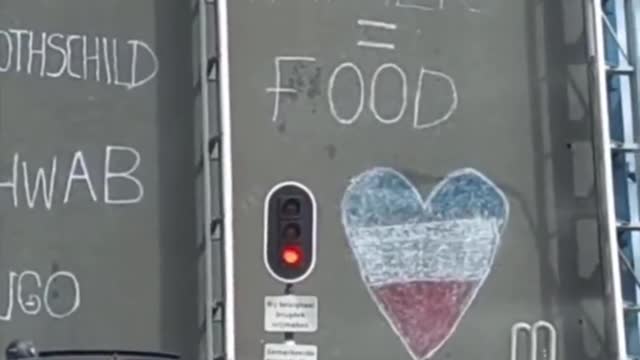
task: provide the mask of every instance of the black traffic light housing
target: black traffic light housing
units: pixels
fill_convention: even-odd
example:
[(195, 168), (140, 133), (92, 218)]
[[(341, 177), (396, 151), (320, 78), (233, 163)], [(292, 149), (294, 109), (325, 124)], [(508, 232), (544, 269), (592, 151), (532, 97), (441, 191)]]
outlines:
[(309, 275), (315, 266), (316, 256), (316, 202), (310, 190), (302, 184), (295, 182), (283, 182), (273, 187), (265, 199), (264, 220), (264, 261), (268, 271), (276, 279), (282, 282), (290, 284), (300, 282)]

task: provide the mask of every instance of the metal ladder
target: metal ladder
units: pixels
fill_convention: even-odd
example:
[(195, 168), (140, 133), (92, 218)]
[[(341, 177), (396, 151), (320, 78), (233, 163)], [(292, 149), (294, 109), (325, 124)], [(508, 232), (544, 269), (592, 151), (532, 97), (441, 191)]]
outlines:
[(587, 24), (590, 28), (589, 56), (594, 92), (592, 96), (595, 118), (594, 133), (599, 192), (599, 204), (603, 258), (606, 272), (605, 284), (608, 301), (608, 311), (612, 348), (618, 359), (640, 359), (640, 281), (635, 264), (640, 264), (640, 208), (637, 159), (640, 149), (636, 135), (640, 129), (640, 74), (637, 70), (640, 62), (640, 0), (587, 0)]
[(231, 210), (229, 206), (231, 199), (231, 182), (224, 175), (230, 173), (230, 139), (224, 137), (229, 132), (225, 127), (230, 124), (223, 119), (228, 119), (228, 73), (226, 59), (227, 38), (226, 31), (226, 0), (197, 0), (199, 29), (199, 79), (202, 131), (201, 148), (201, 170), (204, 204), (202, 224), (205, 259), (205, 307), (204, 311), (205, 347), (205, 360), (233, 360), (233, 346), (228, 346), (228, 333), (233, 338), (233, 321), (226, 321), (233, 313), (233, 298), (224, 290), (228, 289), (231, 273), (225, 270), (232, 266), (229, 246), (225, 247), (225, 236), (231, 236)]

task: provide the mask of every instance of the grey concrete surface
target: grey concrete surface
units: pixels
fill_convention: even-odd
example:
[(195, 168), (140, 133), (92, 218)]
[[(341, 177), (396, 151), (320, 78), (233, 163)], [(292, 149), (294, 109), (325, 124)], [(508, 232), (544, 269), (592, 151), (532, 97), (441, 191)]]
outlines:
[[(188, 359), (195, 358), (199, 341), (197, 249), (196, 242), (195, 135), (192, 41), (193, 10), (189, 2), (140, 0), (135, 2), (115, 0), (99, 1), (60, 0), (55, 2), (35, 0), (22, 1), (2, 0), (0, 4), (0, 54), (4, 71), (0, 75), (0, 178), (4, 185), (0, 190), (0, 314), (0, 345), (3, 349), (13, 338), (31, 338), (39, 349), (82, 348), (112, 348), (175, 352)], [(45, 204), (41, 191), (30, 206), (25, 186), (33, 190), (38, 167), (45, 169), (48, 186), (54, 181), (50, 208)], [(129, 88), (115, 84), (115, 42), (117, 49), (118, 82), (131, 84), (132, 70), (140, 80), (154, 71), (154, 60), (143, 43), (156, 55), (159, 65), (157, 74), (147, 83)], [(44, 294), (47, 280), (61, 270), (73, 274), (78, 282), (81, 303), (65, 318), (55, 318), (72, 310), (77, 294), (69, 277), (55, 277)], [(18, 154), (16, 196), (7, 182), (13, 181), (14, 154)], [(130, 178), (117, 175), (105, 181), (105, 174), (131, 171)], [(134, 202), (140, 190), (133, 177), (145, 188), (143, 198)], [(107, 165), (107, 146), (116, 146)], [(29, 184), (25, 184), (23, 165), (28, 169)], [(69, 174), (76, 174), (67, 194)], [(87, 168), (83, 169), (77, 151), (81, 152)], [(133, 148), (141, 157), (136, 168)], [(40, 51), (43, 38), (46, 42), (44, 58)], [(56, 160), (56, 175), (51, 176), (54, 156)], [(96, 62), (100, 61), (100, 81), (96, 73)], [(94, 199), (85, 178), (90, 177)], [(111, 202), (104, 199), (107, 185)], [(96, 39), (100, 48), (96, 61)]]
[[(263, 296), (282, 294), (285, 287), (269, 276), (262, 261), (263, 201), (270, 188), (283, 180), (297, 180), (309, 186), (318, 200), (318, 263), (311, 276), (293, 288), (293, 293), (318, 296), (320, 313), (318, 333), (294, 336), (301, 343), (317, 345), (320, 360), (410, 359), (409, 354), (370, 298), (347, 243), (340, 207), (344, 192), (353, 177), (376, 166), (390, 167), (409, 177), (425, 198), (440, 179), (458, 169), (472, 166), (493, 181), (507, 197), (511, 212), (491, 272), (450, 339), (433, 355), (433, 359), (509, 359), (510, 328), (515, 322), (546, 320), (558, 330), (558, 359), (605, 359), (603, 280), (599, 263), (594, 177), (582, 10), (578, 1), (478, 0), (471, 1), (348, 0), (239, 0), (229, 2), (234, 220), (236, 351), (238, 360), (260, 359), (264, 342), (281, 342), (283, 335), (264, 333)], [(455, 82), (458, 98), (457, 108), (446, 121), (432, 127), (413, 126), (415, 94), (421, 68), (446, 73)], [(443, 116), (453, 100), (444, 77), (424, 77), (418, 126)], [(371, 78), (384, 63), (392, 63), (380, 74), (374, 106), (383, 119), (391, 119), (402, 109), (402, 83), (397, 68), (407, 75), (407, 105), (404, 115), (392, 125), (379, 122), (370, 109)], [(353, 65), (360, 69), (364, 82), (365, 99), (360, 117), (348, 125), (336, 121), (328, 98), (332, 74), (343, 63), (353, 63), (336, 77), (333, 89), (334, 110), (346, 119), (359, 109), (361, 89)], [(282, 62), (279, 86), (296, 90), (280, 94), (278, 113), (274, 119), (275, 93), (268, 88), (277, 88), (276, 57), (310, 57), (314, 61)], [(358, 18), (397, 24), (395, 30), (362, 28)], [(365, 48), (356, 44), (362, 40), (394, 43), (394, 50)]]

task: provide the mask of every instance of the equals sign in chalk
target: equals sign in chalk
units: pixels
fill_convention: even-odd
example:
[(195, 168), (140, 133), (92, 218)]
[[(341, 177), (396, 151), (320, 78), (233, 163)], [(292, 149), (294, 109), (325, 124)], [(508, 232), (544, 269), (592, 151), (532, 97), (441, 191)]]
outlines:
[[(396, 30), (397, 26), (396, 24), (373, 20), (363, 19), (359, 19), (357, 22), (358, 26), (375, 28), (385, 30)], [(395, 44), (386, 42), (374, 41), (366, 40), (358, 41), (357, 45), (361, 47), (366, 47), (371, 48), (393, 50), (395, 49)]]

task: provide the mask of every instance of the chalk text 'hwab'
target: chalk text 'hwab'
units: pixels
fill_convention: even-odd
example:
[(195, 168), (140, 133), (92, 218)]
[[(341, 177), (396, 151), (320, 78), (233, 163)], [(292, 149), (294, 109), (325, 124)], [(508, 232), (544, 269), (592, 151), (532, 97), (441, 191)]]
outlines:
[(143, 41), (133, 39), (124, 41), (119, 39), (97, 36), (39, 32), (23, 29), (0, 29), (0, 73), (15, 72), (43, 78), (64, 78), (91, 81), (131, 89), (139, 87), (149, 82), (156, 76), (159, 66), (158, 59), (152, 47)]
[[(95, 165), (95, 160), (87, 159), (82, 151), (77, 151), (71, 156), (52, 156), (46, 165), (41, 167), (35, 166), (22, 158), (18, 152), (13, 154), (11, 171), (0, 174), (0, 195), (4, 203), (8, 196), (11, 200), (13, 207), (44, 208), (49, 211), (56, 205), (65, 205), (78, 199), (85, 192), (94, 203), (102, 203), (110, 205), (129, 205), (141, 202), (144, 195), (144, 186), (139, 177), (138, 172), (141, 162), (141, 157), (138, 151), (132, 147), (108, 145), (105, 149), (104, 157), (100, 162), (98, 167), (88, 165)], [(66, 162), (69, 166), (62, 166)]]

